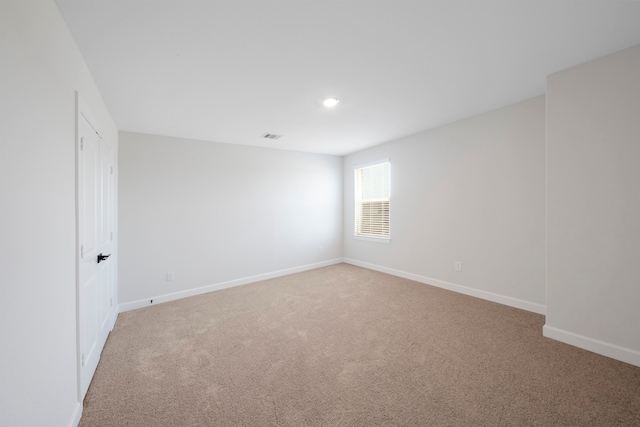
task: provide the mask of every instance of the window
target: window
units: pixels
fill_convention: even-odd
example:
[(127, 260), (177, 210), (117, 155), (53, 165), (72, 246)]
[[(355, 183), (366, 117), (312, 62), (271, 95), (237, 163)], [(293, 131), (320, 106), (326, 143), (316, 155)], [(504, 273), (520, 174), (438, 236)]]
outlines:
[(390, 164), (388, 160), (384, 160), (375, 163), (357, 167), (355, 169), (355, 236), (368, 238), (381, 239), (386, 243), (390, 237)]

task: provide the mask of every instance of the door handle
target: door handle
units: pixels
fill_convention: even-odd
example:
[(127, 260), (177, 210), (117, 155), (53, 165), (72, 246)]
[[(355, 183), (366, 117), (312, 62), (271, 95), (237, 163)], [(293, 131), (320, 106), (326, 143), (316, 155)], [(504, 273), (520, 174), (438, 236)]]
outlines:
[(112, 254), (104, 255), (101, 253), (97, 255), (97, 263), (101, 263), (99, 262), (104, 261)]

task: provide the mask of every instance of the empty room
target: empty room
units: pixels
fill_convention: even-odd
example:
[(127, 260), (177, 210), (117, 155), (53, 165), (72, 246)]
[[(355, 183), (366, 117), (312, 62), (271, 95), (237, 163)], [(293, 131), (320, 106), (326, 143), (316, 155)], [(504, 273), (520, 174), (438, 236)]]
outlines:
[(183, 426), (640, 426), (640, 1), (175, 0), (0, 0), (0, 427)]

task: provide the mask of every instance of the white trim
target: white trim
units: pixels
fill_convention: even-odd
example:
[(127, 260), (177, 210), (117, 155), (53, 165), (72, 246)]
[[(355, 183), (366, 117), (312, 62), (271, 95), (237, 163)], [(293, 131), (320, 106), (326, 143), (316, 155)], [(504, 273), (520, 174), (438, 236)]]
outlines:
[(156, 296), (149, 297), (144, 299), (121, 304), (119, 306), (119, 311), (124, 312), (153, 305), (211, 292), (224, 289), (256, 282), (273, 278), (310, 270), (336, 264), (344, 262), (342, 258), (341, 258), (295, 267), (233, 280), (192, 289)]
[(75, 266), (75, 315), (76, 337), (76, 392), (79, 405), (83, 402), (81, 379), (81, 374), (80, 357), (81, 352), (80, 309), (80, 259), (83, 255), (83, 248), (80, 241), (80, 216), (79, 212), (80, 204), (80, 192), (79, 183), (80, 177), (79, 162), (80, 142), (79, 128), (80, 118), (84, 111), (89, 111), (85, 107), (84, 101), (79, 91), (75, 91), (75, 112), (74, 135), (75, 139), (74, 144), (75, 157), (74, 168), (74, 185), (75, 195), (74, 199), (75, 231), (75, 247), (76, 251), (74, 260)]
[(640, 352), (625, 347), (591, 338), (550, 326), (546, 323), (543, 327), (543, 336), (552, 339), (586, 350), (614, 359), (640, 367)]
[(80, 402), (76, 402), (76, 403), (70, 422), (69, 426), (72, 427), (78, 427), (83, 411), (83, 406)]
[(376, 237), (369, 237), (365, 236), (353, 235), (354, 239), (357, 240), (373, 242), (386, 244), (390, 244), (391, 238)]
[(546, 314), (546, 306), (536, 303), (472, 288), (414, 274), (357, 260), (345, 258), (343, 262), (404, 278), (437, 287), (483, 299), (509, 306), (540, 314)]

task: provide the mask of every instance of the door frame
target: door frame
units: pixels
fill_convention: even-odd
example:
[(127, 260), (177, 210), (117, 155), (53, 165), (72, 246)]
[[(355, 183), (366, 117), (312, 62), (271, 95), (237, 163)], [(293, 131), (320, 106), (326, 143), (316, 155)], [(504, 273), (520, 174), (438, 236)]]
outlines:
[(111, 279), (111, 297), (114, 303), (109, 316), (109, 331), (113, 330), (119, 313), (118, 296), (118, 282), (117, 278), (118, 266), (118, 244), (118, 206), (118, 179), (117, 170), (118, 158), (117, 145), (108, 140), (84, 99), (79, 91), (75, 91), (75, 106), (76, 104), (75, 119), (75, 222), (76, 234), (75, 238), (76, 244), (75, 258), (76, 288), (76, 362), (77, 384), (77, 399), (82, 409), (82, 403), (84, 398), (82, 388), (82, 347), (80, 305), (81, 301), (80, 294), (80, 268), (81, 252), (80, 229), (80, 158), (81, 144), (80, 125), (82, 117), (87, 120), (96, 132), (112, 150), (112, 161), (113, 173), (112, 184), (113, 202), (111, 208), (112, 212), (113, 226), (112, 252), (109, 260), (113, 263)]

